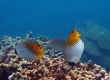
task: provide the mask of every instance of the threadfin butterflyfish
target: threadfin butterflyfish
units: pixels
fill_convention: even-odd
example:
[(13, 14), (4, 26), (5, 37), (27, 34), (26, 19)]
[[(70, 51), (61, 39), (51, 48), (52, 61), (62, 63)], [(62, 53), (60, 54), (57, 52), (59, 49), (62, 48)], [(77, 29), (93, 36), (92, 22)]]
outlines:
[(47, 45), (55, 50), (63, 51), (65, 44), (66, 41), (62, 39), (58, 38), (54, 38), (46, 42)]
[(78, 62), (80, 59), (82, 55), (84, 48), (84, 44), (82, 40), (81, 41), (80, 36), (81, 36), (77, 31), (75, 27), (70, 33), (66, 41), (66, 44), (64, 48), (64, 52), (63, 55), (65, 59), (68, 63), (69, 65), (74, 66), (77, 62), (78, 64)]
[(22, 41), (24, 40), (20, 41), (19, 41), (16, 47), (15, 52), (18, 56), (19, 57), (23, 59), (30, 60), (40, 60), (44, 54), (44, 50), (43, 47), (33, 41), (28, 40)]

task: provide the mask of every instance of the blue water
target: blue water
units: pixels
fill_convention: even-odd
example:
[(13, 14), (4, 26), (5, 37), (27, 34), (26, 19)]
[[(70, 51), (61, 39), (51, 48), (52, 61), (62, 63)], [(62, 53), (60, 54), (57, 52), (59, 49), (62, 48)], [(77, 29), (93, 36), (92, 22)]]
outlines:
[(8, 35), (13, 37), (20, 36), (24, 37), (27, 32), (28, 34), (28, 31), (32, 31), (34, 33), (34, 37), (35, 36), (43, 35), (49, 37), (47, 38), (60, 37), (66, 39), (68, 34), (75, 25), (80, 21), (86, 21), (90, 20), (106, 28), (110, 28), (108, 27), (110, 24), (110, 14), (110, 4), (109, 6), (110, 0), (99, 0), (101, 1), (95, 0), (0, 0), (0, 28), (1, 28), (0, 32), (0, 36), (4, 35)]
[[(92, 21), (110, 31), (109, 24), (110, 26), (110, 0), (0, 0), (0, 36), (6, 35), (14, 37), (19, 36), (23, 37), (30, 31), (34, 32), (33, 33), (33, 36), (38, 37), (39, 35), (43, 35), (48, 37), (49, 39), (57, 37), (57, 38), (61, 38), (66, 39), (69, 33), (74, 27), (78, 22), (88, 21)], [(89, 56), (90, 58), (88, 59), (91, 59), (91, 56)]]

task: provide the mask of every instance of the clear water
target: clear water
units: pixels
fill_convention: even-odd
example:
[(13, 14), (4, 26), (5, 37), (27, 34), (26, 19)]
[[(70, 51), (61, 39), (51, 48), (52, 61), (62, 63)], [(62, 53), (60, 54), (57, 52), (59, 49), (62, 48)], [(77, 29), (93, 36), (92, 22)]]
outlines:
[[(11, 36), (14, 37), (19, 36), (23, 37), (30, 31), (31, 31), (35, 34), (33, 35), (36, 36), (43, 35), (48, 37), (49, 39), (54, 38), (61, 38), (66, 39), (69, 33), (80, 20), (80, 22), (87, 21), (92, 21), (110, 31), (109, 24), (110, 26), (110, 0), (0, 0), (0, 28), (1, 28), (0, 32), (0, 36), (5, 35)], [(93, 55), (90, 59), (94, 59)], [(97, 57), (95, 58), (99, 58), (101, 57)], [(110, 56), (109, 53), (108, 55)], [(103, 55), (105, 55), (104, 53)]]

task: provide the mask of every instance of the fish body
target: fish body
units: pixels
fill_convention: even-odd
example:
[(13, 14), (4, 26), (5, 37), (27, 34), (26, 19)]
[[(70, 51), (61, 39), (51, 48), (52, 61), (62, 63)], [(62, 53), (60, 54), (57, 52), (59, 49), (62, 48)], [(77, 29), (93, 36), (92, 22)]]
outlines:
[(55, 39), (52, 39), (46, 42), (48, 46), (56, 50), (63, 51), (66, 41), (62, 39), (58, 38), (53, 38)]
[(82, 40), (80, 38), (81, 35), (76, 31), (76, 28), (73, 28), (75, 29), (71, 31), (69, 35), (67, 41), (66, 39), (66, 44), (64, 48), (64, 52), (63, 55), (65, 59), (69, 64), (73, 66), (74, 64), (78, 63), (78, 62), (80, 59), (82, 55), (84, 48), (84, 44)]
[(44, 50), (40, 45), (33, 42), (26, 40), (28, 41), (19, 41), (16, 47), (15, 52), (19, 57), (27, 60), (38, 60), (43, 56), (44, 52)]

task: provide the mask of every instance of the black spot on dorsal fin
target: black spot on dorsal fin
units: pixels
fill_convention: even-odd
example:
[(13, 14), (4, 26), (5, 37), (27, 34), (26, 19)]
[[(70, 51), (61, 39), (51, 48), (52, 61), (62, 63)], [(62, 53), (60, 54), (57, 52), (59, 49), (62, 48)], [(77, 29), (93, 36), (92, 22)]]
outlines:
[(15, 48), (15, 53), (17, 56), (17, 52)]
[(76, 64), (73, 62), (69, 62), (67, 63), (71, 66), (75, 66)]

